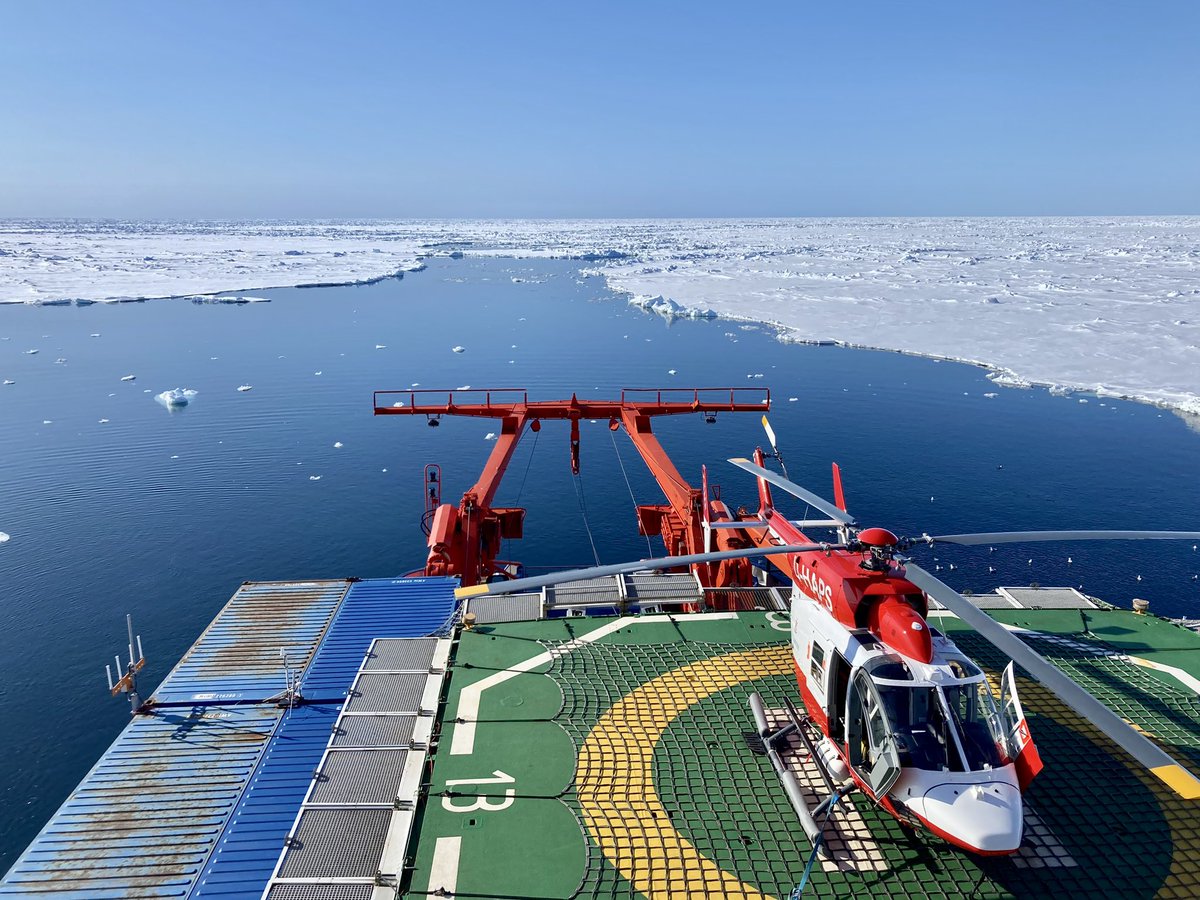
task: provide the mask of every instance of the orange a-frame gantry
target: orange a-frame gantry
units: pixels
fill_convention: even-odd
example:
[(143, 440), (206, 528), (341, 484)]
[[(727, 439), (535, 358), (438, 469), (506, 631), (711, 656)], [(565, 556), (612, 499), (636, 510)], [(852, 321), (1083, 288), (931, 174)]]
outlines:
[[(694, 489), (676, 468), (650, 428), (654, 416), (700, 413), (710, 417), (720, 412), (766, 412), (771, 402), (768, 388), (623, 389), (619, 400), (582, 400), (573, 394), (569, 400), (529, 401), (527, 391), (516, 389), (441, 391), (429, 390), (375, 391), (374, 400), (375, 415), (424, 415), (434, 424), (444, 415), (500, 419), (498, 438), (478, 482), (464, 494), (458, 506), (440, 502), (440, 478), (435, 467), (426, 467), (427, 510), (431, 519), (425, 575), (431, 576), (458, 576), (465, 587), (508, 573), (496, 562), (502, 539), (522, 537), (525, 509), (492, 506), (498, 487), (526, 427), (538, 432), (544, 420), (569, 420), (571, 472), (579, 474), (580, 419), (608, 419), (610, 430), (624, 428), (665, 495), (668, 503), (637, 506), (639, 533), (662, 538), (668, 554), (681, 555), (754, 546), (746, 531), (735, 526), (706, 527), (737, 520), (721, 500), (709, 497), (707, 489)], [(750, 561), (741, 558), (716, 565), (696, 565), (695, 571), (704, 587), (746, 586), (752, 583)]]

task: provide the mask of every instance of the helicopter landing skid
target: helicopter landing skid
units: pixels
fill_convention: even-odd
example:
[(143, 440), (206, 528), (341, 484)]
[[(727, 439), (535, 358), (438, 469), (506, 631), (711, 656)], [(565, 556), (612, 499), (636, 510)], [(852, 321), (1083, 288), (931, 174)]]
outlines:
[[(837, 802), (858, 788), (852, 779), (839, 785), (835, 781), (815, 747), (805, 725), (805, 720), (789, 700), (786, 711), (787, 721), (778, 728), (769, 722), (760, 694), (753, 693), (748, 700), (757, 730), (756, 738), (762, 743), (762, 752), (768, 756), (776, 773), (809, 841), (817, 847), (822, 856), (828, 858), (828, 850), (821, 839), (827, 821), (833, 814)], [(783, 755), (793, 736), (799, 736), (808, 752), (809, 758), (815, 763), (828, 793), (811, 809), (805, 794)]]

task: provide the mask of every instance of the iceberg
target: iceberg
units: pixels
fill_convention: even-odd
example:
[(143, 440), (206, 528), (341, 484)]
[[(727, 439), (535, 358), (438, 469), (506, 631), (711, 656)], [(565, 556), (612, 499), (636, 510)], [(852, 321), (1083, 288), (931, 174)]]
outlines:
[(190, 389), (175, 388), (171, 390), (165, 391), (155, 396), (157, 401), (168, 408), (178, 408), (188, 405), (198, 392)]

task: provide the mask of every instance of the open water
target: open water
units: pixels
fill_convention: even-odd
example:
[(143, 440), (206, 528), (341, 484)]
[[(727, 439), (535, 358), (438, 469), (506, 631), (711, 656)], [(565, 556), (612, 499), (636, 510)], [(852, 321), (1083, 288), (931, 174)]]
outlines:
[[(435, 430), (417, 418), (372, 416), (375, 389), (483, 387), (528, 389), (532, 399), (615, 396), (622, 387), (730, 386), (771, 389), (772, 419), (793, 479), (829, 496), (831, 459), (841, 463), (850, 509), (860, 521), (907, 534), (1052, 528), (1196, 529), (1200, 524), (1200, 435), (1172, 413), (1122, 401), (995, 388), (980, 369), (886, 353), (781, 345), (767, 329), (721, 321), (665, 321), (632, 308), (568, 261), (432, 260), (427, 271), (369, 286), (253, 292), (272, 301), (238, 307), (170, 300), (104, 307), (0, 307), (0, 378), (16, 382), (0, 388), (0, 530), (12, 536), (0, 549), (0, 867), (3, 873), (124, 725), (128, 708), (107, 695), (103, 667), (125, 645), (124, 614), (132, 612), (149, 660), (141, 683), (148, 694), (243, 580), (394, 576), (423, 565), (422, 466), (440, 462), (449, 500), (473, 484), (490, 449), (488, 421), (447, 419)], [(509, 554), (535, 566), (588, 565), (594, 561), (576, 490), (579, 486), (602, 562), (645, 556), (648, 545), (637, 535), (632, 503), (662, 499), (629, 442), (601, 422), (584, 426), (581, 484), (572, 485), (566, 425), (551, 422), (519, 447), (498, 502), (528, 506), (525, 537)], [(998, 585), (1073, 585), (1120, 605), (1144, 596), (1160, 614), (1200, 616), (1200, 553), (1187, 544), (1143, 543), (924, 550), (922, 559), (958, 589), (988, 590)], [(654, 426), (682, 473), (697, 484), (702, 463), (733, 505), (754, 503), (753, 481), (722, 461), (764, 442), (757, 415), (662, 418)], [(169, 413), (152, 396), (175, 386), (199, 391), (189, 408)]]

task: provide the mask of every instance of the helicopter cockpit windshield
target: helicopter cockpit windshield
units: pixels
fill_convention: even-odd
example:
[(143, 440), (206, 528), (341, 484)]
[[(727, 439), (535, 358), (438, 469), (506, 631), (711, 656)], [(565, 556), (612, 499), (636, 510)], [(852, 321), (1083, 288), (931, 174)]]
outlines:
[(880, 726), (890, 732), (902, 766), (934, 771), (978, 771), (999, 767), (1007, 762), (1005, 732), (991, 692), (981, 671), (966, 659), (951, 658), (948, 662), (953, 678), (934, 683), (916, 681), (902, 658), (884, 655), (866, 665), (886, 722)]

